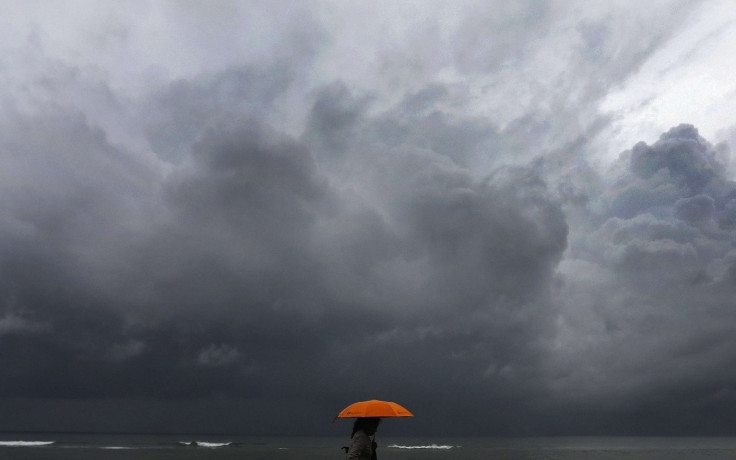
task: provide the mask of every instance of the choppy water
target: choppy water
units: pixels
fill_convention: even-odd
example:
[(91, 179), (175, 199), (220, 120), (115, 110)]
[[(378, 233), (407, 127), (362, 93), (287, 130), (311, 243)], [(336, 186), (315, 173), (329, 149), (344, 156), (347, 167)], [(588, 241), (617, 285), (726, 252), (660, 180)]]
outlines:
[[(309, 460), (341, 460), (346, 457), (340, 447), (347, 442), (343, 438), (269, 438), (223, 437), (180, 435), (157, 436), (61, 434), (2, 434), (0, 438), (0, 460), (164, 460), (169, 459), (196, 460), (282, 460), (292, 459)], [(736, 459), (736, 438), (522, 438), (516, 439), (474, 438), (420, 439), (379, 437), (379, 460), (418, 459), (454, 460), (529, 459), (568, 460), (666, 459), (670, 460), (719, 459)]]

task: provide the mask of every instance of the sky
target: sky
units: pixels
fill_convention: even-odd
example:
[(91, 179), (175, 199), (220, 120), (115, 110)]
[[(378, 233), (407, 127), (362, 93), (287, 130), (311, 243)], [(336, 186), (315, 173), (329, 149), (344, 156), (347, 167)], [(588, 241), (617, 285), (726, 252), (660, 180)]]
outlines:
[(736, 435), (736, 168), (732, 151), (736, 143), (736, 7), (730, 0), (580, 1), (382, 1), (25, 1), (3, 0), (0, 33), (0, 431), (92, 431), (347, 435), (349, 421), (330, 422), (350, 402), (372, 398), (398, 401), (416, 415), (381, 425), (385, 434), (456, 435)]

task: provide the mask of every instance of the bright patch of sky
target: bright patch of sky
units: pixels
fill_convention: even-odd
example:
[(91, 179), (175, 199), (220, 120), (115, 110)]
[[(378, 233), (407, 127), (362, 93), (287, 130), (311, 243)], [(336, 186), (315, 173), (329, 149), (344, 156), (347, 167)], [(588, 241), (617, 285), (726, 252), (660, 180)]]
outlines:
[(600, 106), (601, 111), (614, 114), (617, 120), (612, 127), (612, 136), (606, 138), (610, 154), (617, 154), (639, 140), (655, 141), (660, 133), (668, 128), (683, 122), (694, 124), (705, 138), (715, 143), (725, 140), (725, 131), (736, 124), (736, 112), (733, 105), (736, 88), (736, 7), (732, 1), (722, 0), (703, 4), (683, 31), (675, 35), (644, 64), (641, 69), (629, 78), (621, 88), (608, 94)]

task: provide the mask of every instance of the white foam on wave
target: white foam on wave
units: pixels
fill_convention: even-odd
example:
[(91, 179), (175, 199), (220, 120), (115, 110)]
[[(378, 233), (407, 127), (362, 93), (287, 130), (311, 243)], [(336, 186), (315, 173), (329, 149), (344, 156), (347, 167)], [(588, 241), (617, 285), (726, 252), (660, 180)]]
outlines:
[(179, 444), (191, 447), (202, 447), (211, 448), (226, 447), (232, 445), (232, 442), (221, 442), (217, 443), (215, 442), (193, 441), (190, 442), (186, 441), (180, 441)]
[(51, 445), (55, 443), (55, 441), (22, 441), (0, 441), (0, 446), (19, 447), (34, 447)]
[(421, 445), (412, 446), (398, 445), (395, 444), (387, 446), (390, 448), (407, 449), (429, 449), (448, 450), (458, 446), (444, 445), (440, 445), (434, 444), (421, 446)]
[(196, 441), (196, 445), (200, 447), (215, 448), (220, 447), (224, 447), (228, 446), (232, 444), (231, 442), (223, 442), (219, 443), (211, 442)]

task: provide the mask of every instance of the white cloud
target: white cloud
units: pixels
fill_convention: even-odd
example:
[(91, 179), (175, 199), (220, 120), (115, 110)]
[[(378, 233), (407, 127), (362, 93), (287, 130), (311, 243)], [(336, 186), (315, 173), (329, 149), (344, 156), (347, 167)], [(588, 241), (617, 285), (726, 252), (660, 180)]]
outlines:
[(668, 128), (685, 122), (693, 124), (699, 128), (703, 136), (714, 142), (725, 140), (715, 137), (724, 129), (736, 123), (736, 114), (732, 109), (736, 91), (736, 55), (732, 51), (736, 46), (736, 10), (729, 0), (713, 0), (696, 4), (696, 8), (688, 21), (677, 26), (679, 30), (645, 62), (639, 70), (629, 77), (621, 88), (611, 92), (602, 100), (600, 108), (603, 112), (615, 114), (617, 120), (605, 140), (610, 149), (609, 155), (615, 155), (635, 142), (644, 139), (651, 141)]

